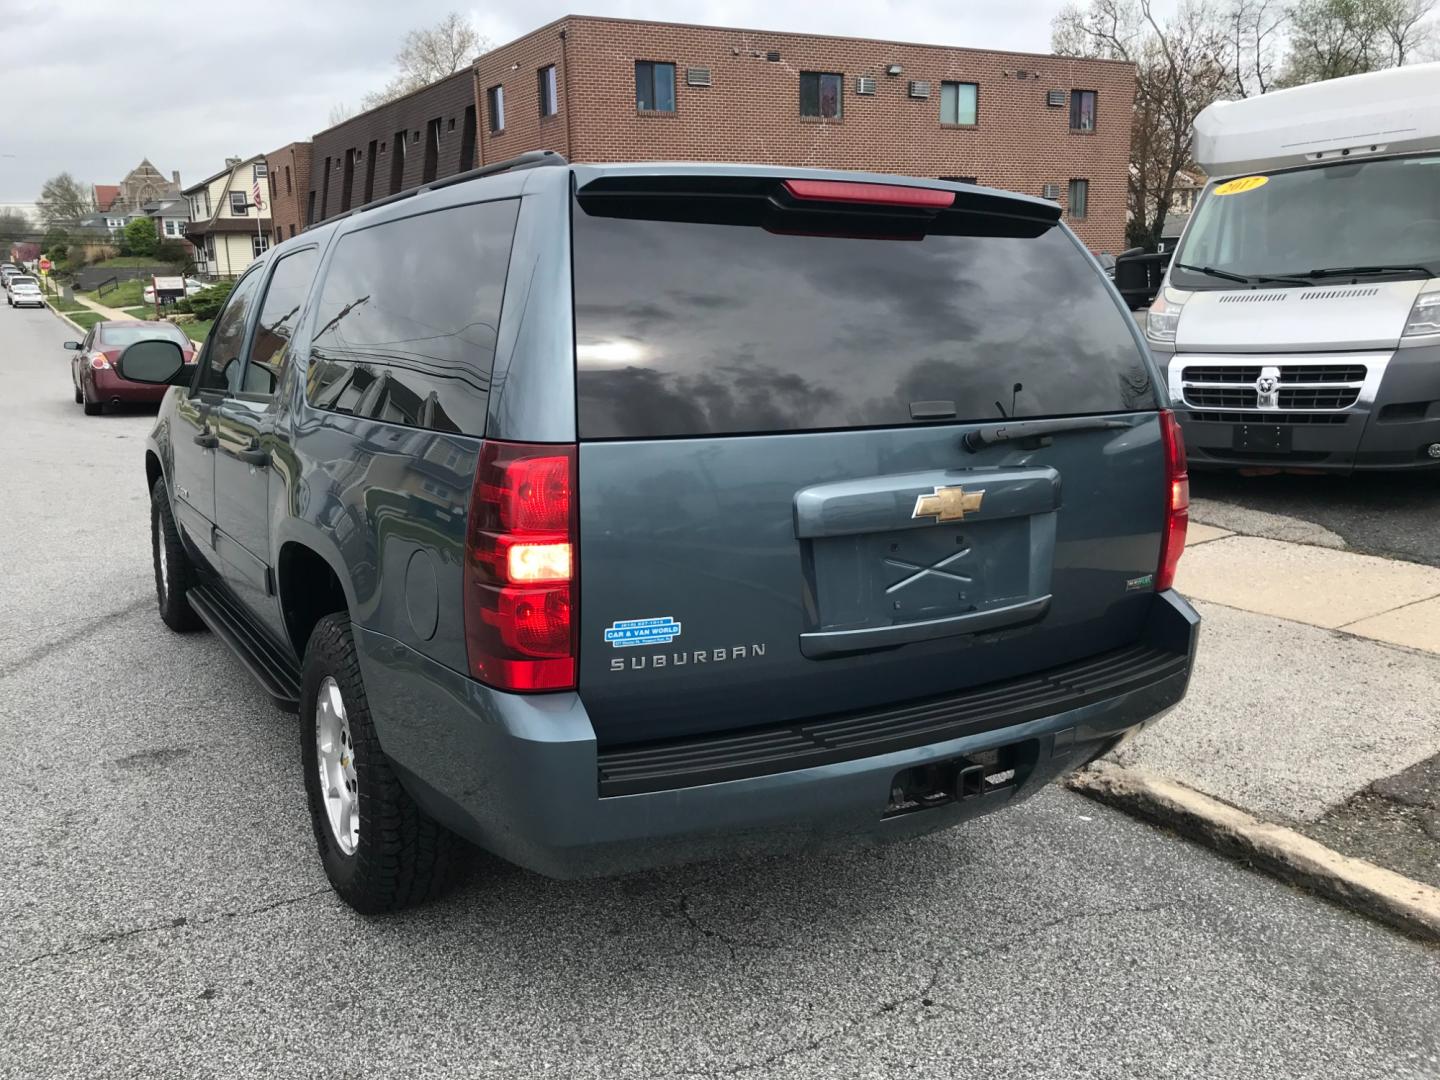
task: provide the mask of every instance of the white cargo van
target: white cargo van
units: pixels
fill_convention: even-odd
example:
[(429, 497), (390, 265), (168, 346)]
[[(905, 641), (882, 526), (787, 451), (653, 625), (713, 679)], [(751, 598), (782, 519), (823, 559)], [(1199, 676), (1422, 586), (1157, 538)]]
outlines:
[(1192, 467), (1269, 467), (1328, 470), (1440, 468), (1440, 64), (1428, 64), (1340, 79), (1206, 108), (1195, 121), (1196, 157), (1210, 178), (1176, 251), (1145, 326), (1150, 346), (1167, 374), (1171, 398), (1183, 424)]

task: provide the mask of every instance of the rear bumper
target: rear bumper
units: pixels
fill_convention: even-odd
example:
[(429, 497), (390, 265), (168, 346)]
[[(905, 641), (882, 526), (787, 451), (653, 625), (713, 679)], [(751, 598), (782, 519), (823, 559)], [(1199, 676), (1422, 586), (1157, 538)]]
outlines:
[[(1173, 652), (1178, 660), (1153, 680), (1098, 699), (1092, 692), (1081, 705), (970, 734), (809, 767), (617, 795), (602, 795), (602, 755), (579, 695), (515, 695), (499, 693), (423, 657), (399, 641), (361, 629), (355, 631), (370, 704), (382, 744), (414, 796), (432, 815), (477, 844), (531, 870), (561, 878), (602, 875), (720, 856), (838, 845), (875, 844), (927, 833), (1023, 800), (1046, 784), (1082, 764), (1180, 702), (1187, 687), (1198, 636), (1199, 615), (1171, 591), (1157, 596), (1146, 642)], [(1025, 758), (1013, 787), (890, 817), (885, 812), (898, 772), (972, 756), (1001, 748)]]
[(116, 401), (127, 403), (157, 403), (162, 400), (168, 388), (164, 385), (156, 385), (133, 382), (122, 378), (114, 373), (113, 369), (95, 369), (91, 368), (88, 375), (91, 385), (91, 395), (94, 400), (107, 402)]

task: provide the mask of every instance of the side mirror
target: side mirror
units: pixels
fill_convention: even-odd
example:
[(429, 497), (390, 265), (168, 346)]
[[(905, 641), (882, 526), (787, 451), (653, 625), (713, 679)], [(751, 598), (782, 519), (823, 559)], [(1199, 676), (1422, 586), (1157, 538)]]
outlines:
[(78, 351), (83, 348), (82, 343), (71, 340), (64, 342), (63, 347), (65, 350), (74, 351)]
[(1145, 248), (1137, 246), (1126, 249), (1119, 254), (1116, 258), (1126, 258), (1141, 255), (1145, 253)]
[(176, 342), (165, 340), (147, 340), (134, 343), (124, 349), (116, 365), (118, 372), (122, 378), (139, 383), (169, 385), (184, 369), (182, 349)]

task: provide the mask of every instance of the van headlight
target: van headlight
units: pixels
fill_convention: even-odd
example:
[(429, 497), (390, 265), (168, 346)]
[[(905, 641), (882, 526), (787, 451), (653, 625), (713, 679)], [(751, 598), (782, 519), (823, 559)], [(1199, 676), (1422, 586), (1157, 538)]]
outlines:
[(1151, 341), (1173, 343), (1176, 337), (1176, 333), (1183, 307), (1184, 297), (1162, 287), (1147, 314), (1146, 335)]
[(1412, 336), (1440, 334), (1440, 279), (1427, 285), (1416, 299), (1401, 336)]

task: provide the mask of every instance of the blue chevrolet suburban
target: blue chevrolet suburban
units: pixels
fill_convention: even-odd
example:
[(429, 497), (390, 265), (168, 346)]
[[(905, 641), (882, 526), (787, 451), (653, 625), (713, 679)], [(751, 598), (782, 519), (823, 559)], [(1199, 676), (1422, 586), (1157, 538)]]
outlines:
[(1012, 804), (1105, 751), (1183, 698), (1194, 658), (1199, 618), (1171, 586), (1186, 532), (1188, 489), (1183, 446), (1156, 368), (1119, 296), (1049, 202), (972, 186), (881, 175), (738, 165), (574, 165), (543, 151), (375, 203), (279, 244), (240, 278), (194, 366), (166, 341), (131, 345), (119, 362), (125, 377), (169, 385), (145, 453), (159, 614), (177, 632), (209, 627), (279, 706), (298, 711), (303, 781), (320, 856), (335, 890), (361, 912), (397, 909), (437, 893), (469, 842), (553, 877), (607, 874), (697, 858), (912, 837)]

